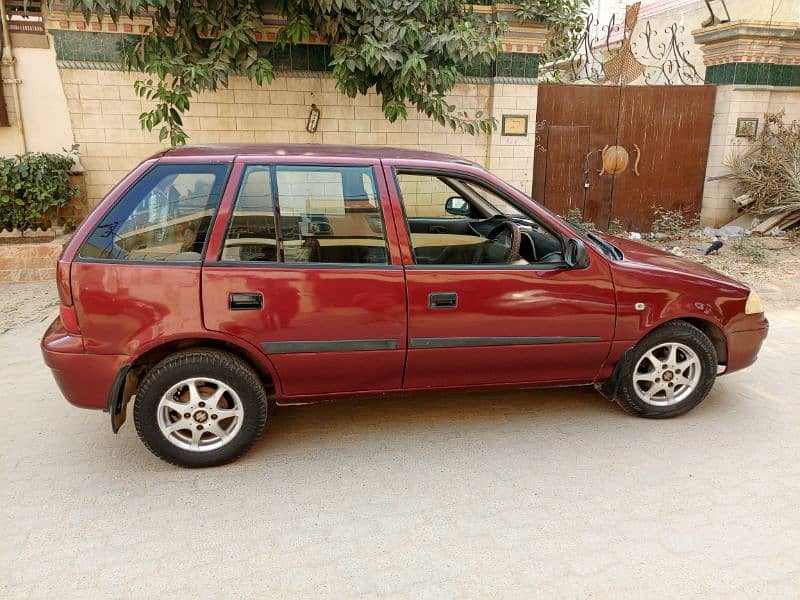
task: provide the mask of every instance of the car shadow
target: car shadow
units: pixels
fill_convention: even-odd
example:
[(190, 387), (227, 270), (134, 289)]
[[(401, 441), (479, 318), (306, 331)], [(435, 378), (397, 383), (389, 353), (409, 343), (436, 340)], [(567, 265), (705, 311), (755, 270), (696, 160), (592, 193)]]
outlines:
[[(659, 447), (694, 436), (721, 436), (732, 413), (747, 411), (750, 405), (737, 399), (748, 394), (738, 389), (743, 384), (726, 379), (719, 382), (701, 405), (681, 417), (665, 420), (638, 419), (625, 413), (616, 403), (607, 401), (591, 387), (467, 392), (437, 392), (339, 399), (308, 404), (272, 407), (263, 435), (246, 454), (237, 460), (233, 470), (238, 473), (253, 469), (258, 473), (298, 469), (319, 474), (330, 468), (355, 467), (368, 456), (372, 462), (386, 463), (403, 456), (405, 460), (427, 460), (434, 455), (443, 460), (461, 460), (477, 452), (492, 456), (523, 448), (528, 452), (543, 452), (549, 456), (565, 452), (578, 453), (607, 446), (610, 439), (621, 446), (638, 448)], [(138, 440), (133, 426), (123, 428), (124, 450), (113, 436), (108, 437), (107, 455), (130, 461), (132, 456), (149, 463), (152, 457)], [(156, 470), (171, 471), (171, 467), (155, 460)], [(759, 419), (756, 411), (751, 419)]]
[(302, 405), (279, 406), (274, 408), (269, 416), (266, 430), (249, 455), (306, 447), (310, 443), (317, 446), (331, 444), (339, 447), (348, 440), (372, 438), (377, 434), (389, 441), (392, 437), (404, 438), (427, 435), (464, 436), (489, 428), (495, 429), (504, 427), (524, 429), (558, 422), (583, 421), (588, 418), (599, 419), (628, 418), (615, 403), (608, 402), (591, 387), (481, 392), (435, 392), (346, 399)]

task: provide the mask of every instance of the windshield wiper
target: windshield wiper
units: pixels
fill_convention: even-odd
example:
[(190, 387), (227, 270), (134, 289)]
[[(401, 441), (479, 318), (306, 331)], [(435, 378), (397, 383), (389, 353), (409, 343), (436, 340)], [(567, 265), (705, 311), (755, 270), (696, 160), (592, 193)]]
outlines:
[(585, 227), (581, 223), (565, 218), (567, 217), (560, 217), (564, 222), (575, 230), (582, 234), (592, 242), (600, 250), (607, 256), (615, 260), (622, 260), (623, 256), (620, 250), (608, 242), (604, 240)]
[(595, 234), (589, 231), (584, 229), (584, 233), (593, 241), (597, 244), (604, 253), (611, 258), (617, 260), (622, 260), (623, 256), (620, 250), (610, 243), (604, 240)]

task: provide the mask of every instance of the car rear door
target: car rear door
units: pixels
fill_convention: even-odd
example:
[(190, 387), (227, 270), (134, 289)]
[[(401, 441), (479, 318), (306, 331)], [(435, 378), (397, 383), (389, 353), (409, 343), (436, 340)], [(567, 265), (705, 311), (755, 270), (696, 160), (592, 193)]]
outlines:
[[(456, 166), (449, 172), (433, 169), (429, 165), (385, 160), (384, 164), (405, 267), (408, 296), (408, 353), (404, 383), (406, 389), (555, 383), (580, 383), (592, 381), (609, 351), (612, 339), (615, 315), (615, 300), (608, 264), (592, 250), (590, 266), (580, 269), (570, 269), (554, 264), (415, 264), (415, 243), (417, 257), (427, 255), (430, 234), (417, 234), (407, 227), (408, 206), (417, 217), (442, 212), (445, 192), (424, 188), (432, 177), (474, 177), (477, 182), (488, 176), (476, 168)], [(514, 190), (495, 178), (485, 180), (512, 205), (521, 203)], [(457, 245), (469, 242), (463, 235), (441, 234), (438, 243), (446, 247), (450, 236)], [(412, 173), (411, 180), (405, 186), (398, 183), (398, 172)], [(437, 203), (432, 212), (422, 208), (432, 197)], [(440, 252), (439, 256), (459, 256), (453, 252)], [(525, 212), (536, 218), (529, 205)], [(420, 174), (419, 181), (413, 181), (413, 173)]]
[(202, 273), (202, 298), (205, 327), (237, 336), (262, 349), (279, 374), (282, 396), (298, 398), (338, 393), (377, 392), (401, 388), (406, 346), (406, 306), (404, 280), (394, 225), (387, 210), (387, 190), (377, 160), (361, 159), (343, 163), (331, 158), (316, 158), (310, 162), (285, 157), (259, 158), (246, 157), (235, 160), (233, 176), (236, 183), (223, 200)]

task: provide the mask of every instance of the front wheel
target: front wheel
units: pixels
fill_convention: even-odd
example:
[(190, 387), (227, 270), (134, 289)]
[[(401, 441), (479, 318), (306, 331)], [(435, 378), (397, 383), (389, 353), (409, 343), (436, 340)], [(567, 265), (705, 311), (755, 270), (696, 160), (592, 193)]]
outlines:
[(183, 467), (205, 467), (223, 464), (234, 460), (246, 452), (261, 434), (267, 417), (267, 399), (263, 385), (252, 368), (238, 357), (223, 352), (202, 349), (183, 352), (170, 356), (154, 367), (144, 379), (137, 393), (134, 408), (134, 418), (137, 431), (144, 444), (156, 455), (166, 461)]
[(621, 368), (620, 383), (616, 400), (623, 409), (636, 416), (651, 418), (669, 418), (685, 413), (696, 406), (706, 397), (716, 379), (717, 361), (716, 351), (710, 340), (701, 330), (687, 322), (677, 321), (660, 327), (643, 338), (626, 358)]

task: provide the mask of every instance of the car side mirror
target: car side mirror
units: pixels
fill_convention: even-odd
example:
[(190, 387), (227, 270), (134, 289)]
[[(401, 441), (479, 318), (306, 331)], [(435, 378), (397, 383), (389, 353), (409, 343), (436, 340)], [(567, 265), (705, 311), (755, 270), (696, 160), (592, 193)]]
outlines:
[(469, 216), (471, 212), (471, 208), (468, 202), (459, 196), (452, 196), (447, 199), (445, 205), (445, 211), (450, 214), (458, 216)]
[(589, 264), (589, 257), (584, 242), (575, 238), (568, 238), (566, 245), (566, 249), (564, 255), (564, 261), (569, 268), (586, 268)]

